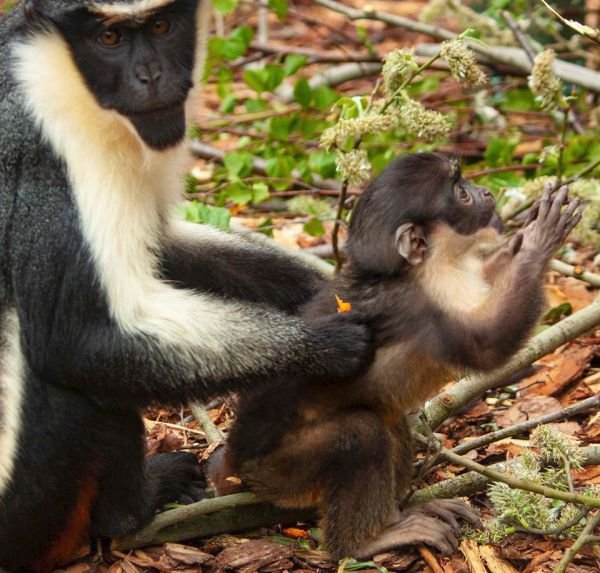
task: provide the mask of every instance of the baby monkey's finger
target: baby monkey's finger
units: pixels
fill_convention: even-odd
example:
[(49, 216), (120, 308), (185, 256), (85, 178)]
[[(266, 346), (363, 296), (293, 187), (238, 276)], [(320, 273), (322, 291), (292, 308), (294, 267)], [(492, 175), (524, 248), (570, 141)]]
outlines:
[(537, 218), (545, 219), (546, 218), (551, 205), (551, 198), (552, 186), (547, 184), (544, 188), (543, 193), (541, 197), (537, 203)]
[(550, 209), (548, 213), (548, 223), (558, 223), (561, 217), (561, 213), (562, 207), (566, 204), (568, 195), (568, 186), (562, 186), (558, 191), (552, 198)]
[(583, 207), (578, 210), (574, 212), (570, 219), (567, 223), (565, 227), (565, 238), (571, 232), (580, 221), (582, 217), (585, 207)]

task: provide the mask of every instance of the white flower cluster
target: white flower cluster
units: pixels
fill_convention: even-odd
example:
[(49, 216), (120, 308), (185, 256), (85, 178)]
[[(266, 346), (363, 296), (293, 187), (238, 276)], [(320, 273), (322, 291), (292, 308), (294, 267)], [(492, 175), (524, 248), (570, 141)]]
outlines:
[(465, 42), (461, 40), (450, 40), (442, 43), (440, 53), (441, 57), (445, 59), (452, 75), (458, 82), (468, 87), (475, 87), (484, 84), (488, 78), (478, 65), (474, 54), (467, 46)]
[(562, 82), (554, 75), (553, 68), (555, 53), (552, 49), (547, 49), (536, 56), (529, 80), (529, 86), (544, 111), (551, 111), (557, 108), (562, 102)]

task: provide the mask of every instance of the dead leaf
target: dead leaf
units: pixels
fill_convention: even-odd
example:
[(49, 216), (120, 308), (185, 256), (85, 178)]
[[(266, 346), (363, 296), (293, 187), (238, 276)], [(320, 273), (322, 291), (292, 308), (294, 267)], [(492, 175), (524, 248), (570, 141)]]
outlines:
[(535, 365), (542, 367), (536, 373), (518, 382), (523, 396), (536, 395), (554, 395), (559, 393), (574, 381), (580, 377), (588, 366), (596, 350), (593, 346), (582, 345), (573, 343), (562, 347), (553, 353), (539, 360)]
[(594, 300), (595, 296), (593, 292), (587, 289), (586, 285), (581, 281), (571, 277), (560, 277), (556, 280), (556, 284), (561, 290), (564, 297), (564, 302), (570, 302), (574, 313), (590, 305)]
[(507, 427), (524, 422), (530, 419), (561, 410), (562, 408), (560, 403), (557, 399), (550, 396), (532, 396), (519, 399), (507, 410), (495, 413), (495, 417), (497, 424), (501, 427)]

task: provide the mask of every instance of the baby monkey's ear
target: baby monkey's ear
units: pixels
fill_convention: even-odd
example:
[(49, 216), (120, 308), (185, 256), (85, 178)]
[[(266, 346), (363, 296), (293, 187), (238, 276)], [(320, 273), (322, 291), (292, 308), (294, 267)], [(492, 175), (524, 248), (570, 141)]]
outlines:
[(395, 234), (395, 245), (398, 252), (411, 266), (415, 266), (421, 264), (425, 258), (427, 247), (427, 243), (424, 230), (421, 226), (409, 222), (399, 226)]

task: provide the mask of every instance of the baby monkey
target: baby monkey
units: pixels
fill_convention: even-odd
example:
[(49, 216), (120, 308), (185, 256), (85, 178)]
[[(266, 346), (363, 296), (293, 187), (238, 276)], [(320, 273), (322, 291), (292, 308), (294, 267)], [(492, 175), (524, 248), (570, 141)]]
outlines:
[(447, 554), (457, 547), (459, 517), (476, 523), (476, 516), (460, 501), (442, 500), (403, 509), (398, 506), (410, 487), (413, 453), (407, 416), (448, 382), (467, 372), (496, 369), (518, 350), (535, 324), (544, 304), (543, 279), (547, 264), (581, 217), (578, 200), (568, 201), (566, 186), (553, 195), (548, 188), (532, 211), (531, 221), (512, 239), (506, 242), (493, 227), (495, 200), (487, 189), (464, 180), (455, 160), (433, 153), (419, 153), (398, 158), (370, 183), (352, 214), (347, 245), (348, 262), (341, 274), (315, 295), (302, 312), (307, 321), (337, 311), (336, 295), (351, 304), (351, 312), (361, 313), (372, 327), (377, 351), (368, 372), (353, 379), (327, 381), (317, 378), (282, 379), (240, 397), (239, 409), (226, 446), (215, 453), (208, 474), (219, 493), (232, 493), (236, 488), (227, 478), (235, 474), (261, 497), (283, 507), (316, 507), (321, 511), (326, 544), (333, 558), (348, 556), (363, 558), (401, 545), (426, 543)]

